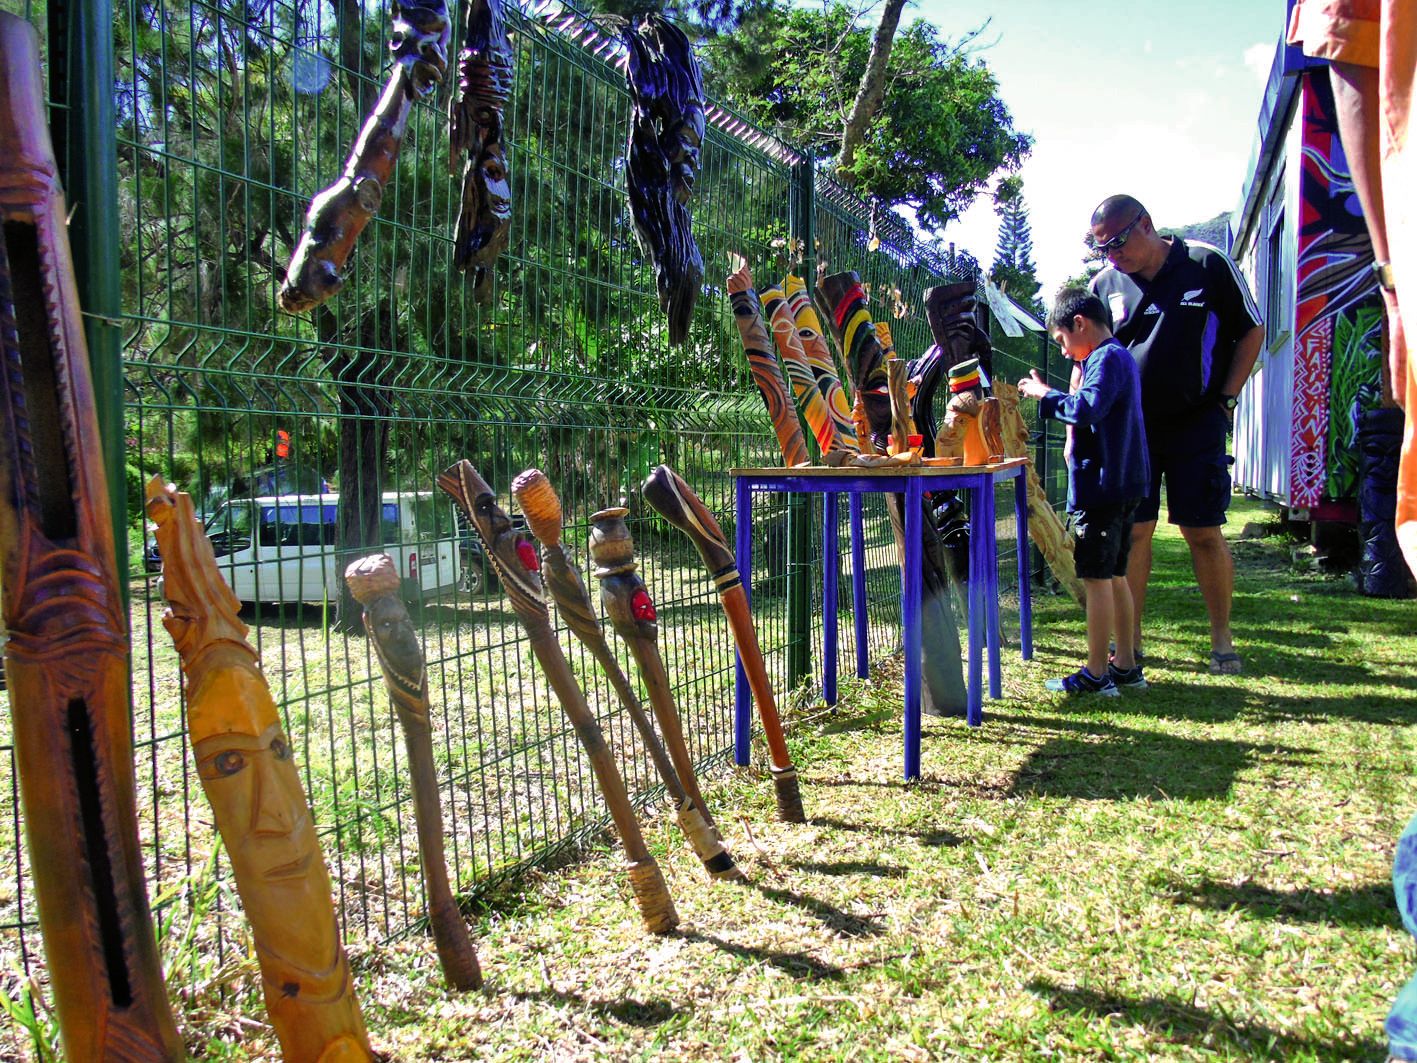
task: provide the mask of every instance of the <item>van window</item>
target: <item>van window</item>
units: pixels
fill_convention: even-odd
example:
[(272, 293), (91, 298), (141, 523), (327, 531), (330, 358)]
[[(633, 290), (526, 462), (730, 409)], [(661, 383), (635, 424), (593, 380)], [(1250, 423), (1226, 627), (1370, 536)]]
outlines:
[(224, 503), (206, 522), (205, 529), (214, 549), (215, 556), (220, 557), (251, 547), (252, 505), (247, 502), (234, 503)]
[(329, 545), (334, 543), (338, 508), (334, 505), (311, 502), (262, 507), (258, 543), (263, 546), (299, 547)]
[(399, 522), (399, 502), (383, 502), (381, 508), (381, 540), (384, 545), (399, 544), (402, 538)]

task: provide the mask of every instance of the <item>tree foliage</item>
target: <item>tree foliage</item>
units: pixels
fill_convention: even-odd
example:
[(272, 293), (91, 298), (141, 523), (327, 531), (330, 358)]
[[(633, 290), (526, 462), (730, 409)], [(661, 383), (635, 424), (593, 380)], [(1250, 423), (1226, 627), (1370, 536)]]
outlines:
[[(940, 227), (959, 216), (1000, 168), (1015, 169), (1031, 149), (1031, 138), (1013, 128), (1012, 118), (986, 63), (968, 50), (973, 34), (960, 41), (944, 40), (930, 23), (919, 19), (896, 36), (888, 61), (884, 99), (842, 179), (858, 192), (915, 209), (923, 226)], [(858, 23), (859, 10), (835, 0), (825, 10), (788, 6), (784, 1), (745, 21), (736, 33), (706, 41), (703, 52), (710, 91), (763, 127), (805, 147), (823, 161), (840, 151), (843, 123), (858, 92), (872, 47), (872, 30)]]
[(1031, 226), (1022, 192), (1022, 181), (1016, 176), (1011, 176), (1001, 181), (995, 196), (995, 209), (1000, 219), (999, 233), (994, 260), (989, 273), (990, 280), (1020, 305), (1031, 308), (1041, 314), (1045, 310), (1038, 296), (1041, 285), (1037, 278), (1032, 246)]

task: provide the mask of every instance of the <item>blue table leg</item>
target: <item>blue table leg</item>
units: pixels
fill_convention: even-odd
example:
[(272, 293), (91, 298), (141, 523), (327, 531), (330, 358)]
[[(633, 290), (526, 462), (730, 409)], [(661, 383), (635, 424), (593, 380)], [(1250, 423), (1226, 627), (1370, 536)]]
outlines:
[[(740, 766), (748, 766), (751, 759), (752, 706), (750, 689), (741, 658), (735, 648), (734, 754), (735, 763)], [(736, 482), (735, 532), (736, 563), (743, 585), (751, 603), (751, 526), (752, 494), (749, 482), (740, 477)]]
[(985, 559), (986, 643), (988, 654), (989, 680), (989, 696), (996, 699), (1001, 697), (1000, 645), (1001, 641), (1000, 622), (997, 547), (997, 521), (994, 480), (990, 477), (984, 490), (983, 518), (987, 532), (985, 539), (988, 554)]
[(838, 595), (839, 561), (839, 495), (835, 492), (827, 492), (824, 496), (823, 569), (823, 610), (824, 622), (822, 655), (823, 665), (822, 696), (826, 705), (834, 705), (837, 701)]
[(983, 496), (990, 488), (987, 476), (970, 481), (970, 529), (968, 555), (968, 631), (967, 724), (978, 727), (982, 722), (982, 655), (987, 605), (985, 601), (986, 566), (982, 558), (987, 549), (986, 537), (983, 531)]
[(870, 672), (870, 659), (868, 639), (868, 620), (866, 596), (866, 574), (863, 514), (864, 504), (862, 494), (853, 491), (849, 498), (850, 531), (852, 546), (853, 615), (856, 647), (856, 673), (859, 678), (868, 679)]
[(1029, 566), (1029, 544), (1027, 498), (1027, 478), (1022, 470), (1015, 478), (1015, 511), (1017, 539), (1017, 561), (1019, 592), (1020, 647), (1022, 659), (1030, 661), (1033, 657), (1032, 630), (1031, 585)]
[(920, 629), (922, 586), (922, 519), (923, 489), (921, 481), (917, 478), (908, 482), (904, 500), (905, 510), (904, 531), (905, 545), (902, 584), (905, 669), (904, 692), (904, 774), (907, 781), (920, 777), (921, 740), (921, 700), (922, 638)]

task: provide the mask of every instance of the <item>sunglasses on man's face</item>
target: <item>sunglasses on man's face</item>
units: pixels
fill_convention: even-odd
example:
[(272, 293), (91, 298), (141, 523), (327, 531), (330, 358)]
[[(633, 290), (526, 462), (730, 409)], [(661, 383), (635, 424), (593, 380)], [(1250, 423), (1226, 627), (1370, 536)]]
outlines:
[(1098, 254), (1107, 255), (1120, 250), (1125, 246), (1129, 239), (1132, 231), (1139, 222), (1145, 215), (1145, 211), (1137, 215), (1132, 221), (1111, 238), (1104, 242), (1094, 243), (1094, 249)]

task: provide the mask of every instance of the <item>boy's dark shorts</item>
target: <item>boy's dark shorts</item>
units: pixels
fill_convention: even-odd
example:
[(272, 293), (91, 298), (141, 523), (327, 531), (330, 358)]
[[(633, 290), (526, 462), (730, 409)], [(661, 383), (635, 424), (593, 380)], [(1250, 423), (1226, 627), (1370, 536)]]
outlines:
[(1166, 480), (1168, 523), (1184, 527), (1217, 527), (1225, 524), (1232, 486), (1230, 468), (1234, 460), (1227, 452), (1227, 419), (1223, 410), (1217, 405), (1183, 428), (1152, 432), (1148, 429), (1149, 456), (1152, 476), (1149, 495), (1138, 505), (1134, 521), (1141, 523), (1158, 520), (1162, 477)]
[(1135, 500), (1118, 505), (1100, 506), (1074, 511), (1075, 553), (1076, 574), (1079, 578), (1108, 580), (1126, 575), (1129, 557), (1134, 516), (1138, 504)]

